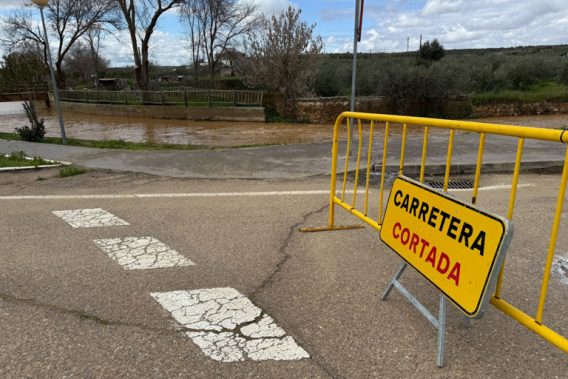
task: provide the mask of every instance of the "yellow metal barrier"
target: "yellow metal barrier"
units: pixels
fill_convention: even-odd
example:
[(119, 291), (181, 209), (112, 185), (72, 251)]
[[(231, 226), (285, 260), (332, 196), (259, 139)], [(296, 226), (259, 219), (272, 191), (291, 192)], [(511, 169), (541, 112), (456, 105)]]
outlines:
[[(472, 194), (472, 204), (477, 202), (486, 136), (491, 135), (509, 136), (518, 138), (517, 147), (507, 218), (512, 221), (514, 211), (525, 140), (531, 139), (568, 144), (568, 131), (529, 127), (473, 122), (351, 112), (343, 112), (336, 120), (333, 131), (333, 138), (328, 225), (325, 227), (300, 229), (305, 232), (327, 231), (359, 228), (363, 225), (343, 226), (335, 226), (335, 205), (339, 206), (377, 230), (381, 229), (389, 137), (389, 132), (393, 124), (402, 124), (401, 147), (398, 174), (404, 174), (408, 128), (417, 127), (423, 128), (423, 144), (420, 162), (419, 182), (424, 183), (429, 139), (432, 129), (448, 129), (449, 133), (443, 185), (444, 191), (448, 190), (455, 136), (455, 131), (476, 132), (480, 135)], [(558, 333), (543, 325), (543, 315), (554, 254), (562, 213), (568, 178), (568, 146), (567, 146), (548, 249), (536, 315), (532, 317), (504, 300), (501, 295), (501, 288), (503, 280), (504, 262), (499, 274), (495, 294), (490, 301), (497, 308), (563, 351), (568, 353), (568, 339)], [(372, 167), (373, 141), (378, 124), (384, 124), (383, 148), (381, 160), (378, 208), (378, 215), (376, 219), (369, 215), (370, 172)], [(369, 123), (364, 200), (362, 209), (356, 209), (356, 200), (363, 146), (363, 125), (365, 121)], [(353, 198), (349, 204), (345, 197), (347, 185), (352, 142), (350, 130), (356, 123), (358, 139)], [(347, 129), (346, 154), (341, 190), (338, 196), (336, 191), (340, 129), (345, 120)]]

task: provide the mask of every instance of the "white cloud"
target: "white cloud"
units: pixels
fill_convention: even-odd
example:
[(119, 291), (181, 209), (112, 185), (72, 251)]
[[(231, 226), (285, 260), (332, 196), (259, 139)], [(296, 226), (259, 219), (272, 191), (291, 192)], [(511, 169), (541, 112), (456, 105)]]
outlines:
[(263, 13), (267, 16), (277, 15), (284, 11), (291, 5), (294, 7), (296, 5), (287, 0), (253, 0), (253, 3), (255, 3), (259, 9), (259, 11)]
[[(410, 49), (418, 49), (419, 37), (422, 33), (424, 41), (436, 38), (447, 48), (503, 47), (517, 45), (559, 44), (568, 42), (568, 8), (565, 0), (478, 0), (474, 1), (456, 0), (428, 0), (418, 7), (401, 10), (402, 5), (411, 3), (399, 0), (388, 0), (381, 6), (365, 7), (365, 28), (359, 51), (405, 51), (407, 38), (410, 37)], [(327, 51), (351, 51), (349, 37), (342, 41), (338, 38), (336, 44), (328, 44)], [(345, 30), (342, 37), (346, 37), (353, 32)]]

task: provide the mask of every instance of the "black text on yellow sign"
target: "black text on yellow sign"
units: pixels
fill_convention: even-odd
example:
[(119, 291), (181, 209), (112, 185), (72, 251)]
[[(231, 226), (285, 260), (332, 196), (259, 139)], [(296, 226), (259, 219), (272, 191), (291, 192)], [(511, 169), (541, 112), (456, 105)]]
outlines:
[(480, 210), (406, 177), (397, 177), (393, 183), (380, 233), (381, 240), (397, 253), (408, 263), (422, 274), (470, 317), (480, 317), (491, 294), (489, 292), (496, 278), (512, 233), (512, 225), (503, 218)]

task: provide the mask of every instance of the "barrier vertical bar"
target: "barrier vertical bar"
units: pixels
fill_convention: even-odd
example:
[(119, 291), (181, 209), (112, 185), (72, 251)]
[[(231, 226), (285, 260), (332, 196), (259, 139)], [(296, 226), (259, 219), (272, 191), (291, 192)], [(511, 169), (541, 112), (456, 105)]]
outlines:
[(350, 154), (351, 136), (351, 128), (350, 119), (348, 118), (346, 119), (347, 127), (347, 142), (346, 153), (344, 169), (344, 174), (343, 179), (342, 190), (341, 201), (344, 201), (347, 181), (347, 175), (348, 171)]
[(364, 215), (367, 216), (368, 212), (368, 199), (369, 191), (370, 175), (371, 161), (372, 151), (373, 137), (374, 125), (375, 121), (371, 121), (370, 126), (369, 138), (368, 157), (367, 161), (366, 180), (365, 194), (364, 207)]
[(446, 166), (444, 180), (444, 185), (443, 190), (444, 192), (448, 192), (449, 180), (451, 168), (451, 162), (453, 151), (453, 144), (455, 132), (455, 130), (451, 128), (450, 133), (448, 145), (448, 152), (446, 162)]
[(405, 150), (406, 146), (407, 130), (407, 125), (406, 122), (403, 126), (402, 138), (401, 147), (401, 151), (399, 167), (399, 175), (403, 175), (404, 168)]
[(480, 133), (480, 141), (478, 150), (478, 154), (474, 181), (474, 185), (472, 197), (472, 204), (476, 204), (477, 200), (479, 185), (483, 156), (485, 140), (485, 133)]
[(358, 185), (359, 176), (360, 164), (362, 149), (362, 128), (361, 121), (362, 120), (358, 119), (358, 151), (355, 176), (354, 191), (352, 201), (352, 206), (355, 207)]
[(336, 194), (337, 168), (338, 142), (339, 127), (341, 124), (341, 118), (337, 118), (334, 127), (333, 131), (332, 154), (331, 170), (330, 187), (330, 199), (328, 221), (328, 228), (331, 230), (334, 226), (334, 198)]
[(424, 183), (425, 168), (427, 151), (428, 142), (429, 128), (425, 126), (424, 133), (424, 139), (422, 153), (421, 163), (420, 176), (420, 180), (419, 178), (420, 183)]
[[(517, 189), (521, 163), (524, 144), (524, 138), (519, 138), (518, 142), (515, 165), (514, 168), (513, 179), (510, 197), (509, 202), (509, 206), (508, 210), (507, 219), (512, 220), (513, 216)], [(500, 299), (500, 291), (502, 283), (504, 272), (505, 263), (506, 257), (503, 260), (500, 272), (497, 281), (495, 292), (495, 297)]]
[(383, 207), (383, 203), (384, 183), (386, 167), (388, 147), (388, 139), (390, 122), (386, 122), (385, 129), (383, 152), (381, 170), (381, 177), (379, 206), (378, 223), (381, 224)]
[(558, 195), (556, 208), (548, 250), (548, 254), (545, 266), (544, 275), (541, 287), (540, 297), (535, 320), (538, 324), (542, 323), (543, 314), (547, 291), (554, 255), (558, 232), (561, 220), (566, 189), (568, 178), (568, 147), (567, 147), (560, 187)]

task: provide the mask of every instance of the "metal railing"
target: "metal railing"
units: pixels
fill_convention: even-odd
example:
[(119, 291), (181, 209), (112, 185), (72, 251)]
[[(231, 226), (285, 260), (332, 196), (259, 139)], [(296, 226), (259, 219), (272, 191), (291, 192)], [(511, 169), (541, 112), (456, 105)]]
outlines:
[(101, 91), (79, 90), (62, 90), (60, 93), (62, 101), (107, 104), (140, 105), (160, 105), (183, 106), (187, 107), (194, 106), (240, 106), (245, 107), (262, 106), (263, 95), (263, 91), (241, 91), (219, 90), (196, 90), (174, 91)]
[[(479, 193), (479, 187), (487, 135), (507, 136), (517, 139), (517, 144), (511, 189), (507, 205), (507, 220), (513, 220), (525, 140), (538, 140), (558, 144), (568, 144), (568, 130), (559, 130), (519, 126), (388, 115), (351, 112), (344, 112), (337, 118), (333, 131), (332, 160), (329, 205), (328, 225), (320, 228), (302, 228), (306, 232), (339, 230), (354, 228), (349, 226), (336, 226), (335, 221), (335, 206), (338, 206), (377, 230), (381, 230), (384, 206), (385, 176), (387, 169), (387, 155), (389, 148), (389, 137), (395, 124), (402, 126), (400, 153), (398, 164), (398, 175), (404, 175), (407, 138), (409, 130), (414, 129), (423, 134), (420, 162), (419, 182), (424, 183), (430, 132), (437, 129), (449, 131), (445, 166), (443, 191), (447, 192), (449, 187), (454, 140), (458, 131), (478, 134), (479, 138), (471, 203), (476, 204)], [(534, 315), (530, 315), (503, 299), (502, 287), (505, 262), (501, 268), (494, 293), (490, 301), (492, 305), (561, 350), (568, 353), (568, 339), (543, 324), (544, 311), (566, 191), (568, 178), (568, 147), (567, 145), (554, 213), (551, 218), (552, 226), (546, 249), (547, 253), (539, 292), (537, 309)], [(371, 205), (379, 207), (376, 216), (370, 214), (369, 202), (370, 176), (372, 166), (371, 157), (373, 153), (373, 135), (381, 128), (384, 135), (379, 173), (379, 199)], [(356, 128), (354, 134), (359, 137), (355, 152), (356, 160), (354, 173), (353, 190), (346, 191), (347, 186), (352, 145), (351, 128)], [(338, 166), (340, 128), (346, 123), (346, 150), (341, 152), (346, 156), (343, 170), (343, 178), (337, 174)], [(366, 172), (365, 190), (358, 191), (360, 172)], [(346, 193), (353, 193), (351, 201), (346, 198)], [(363, 126), (368, 126), (367, 132), (363, 133)], [(365, 147), (363, 143), (367, 135), (368, 139)], [(361, 191), (362, 197), (356, 197)], [(363, 159), (366, 151), (367, 158)]]

